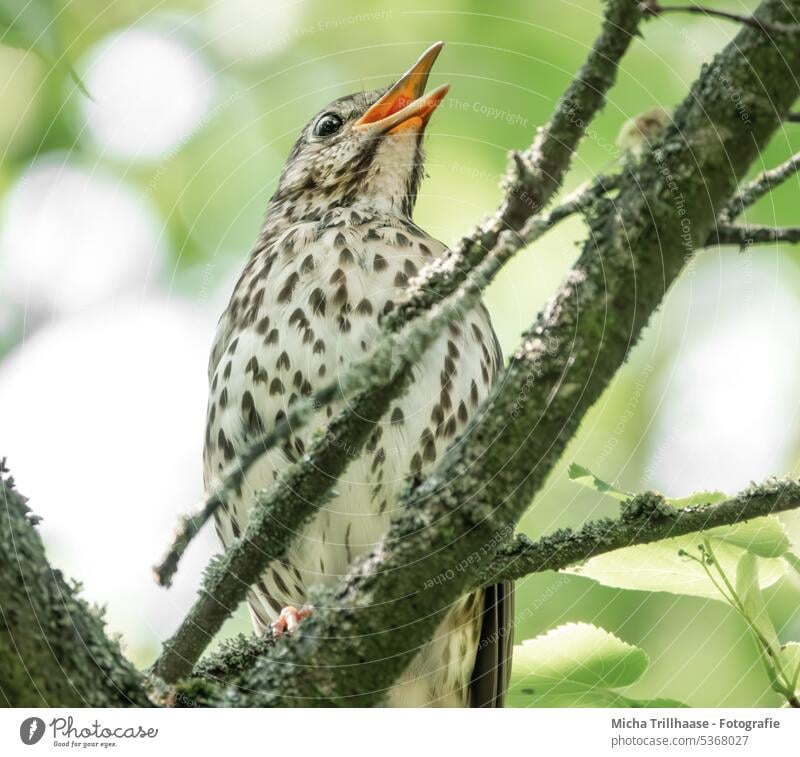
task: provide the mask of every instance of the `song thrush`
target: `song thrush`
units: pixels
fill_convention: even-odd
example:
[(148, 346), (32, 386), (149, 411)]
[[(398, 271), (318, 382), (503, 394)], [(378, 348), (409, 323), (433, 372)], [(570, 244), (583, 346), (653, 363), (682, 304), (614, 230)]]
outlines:
[[(268, 207), (262, 230), (218, 326), (209, 366), (210, 388), (204, 458), (205, 482), (208, 488), (251, 439), (282, 419), (291, 403), (334, 378), (342, 367), (369, 354), (383, 316), (403, 295), (408, 282), (424, 265), (448, 253), (446, 247), (414, 224), (412, 214), (423, 172), (422, 138), (428, 119), (447, 93), (447, 85), (423, 94), (432, 65), (443, 46), (434, 44), (400, 80), (389, 89), (351, 95), (333, 101), (308, 123), (293, 146)], [(250, 592), (249, 605), (256, 628), (292, 629), (307, 611), (302, 609), (311, 585), (337, 583), (355, 558), (374, 549), (386, 535), (407, 477), (427, 474), (487, 394), (503, 358), (487, 312), (481, 306), (459, 322), (453, 322), (419, 362), (410, 391), (395, 403), (335, 487), (336, 492), (298, 537), (287, 562), (273, 563)], [(511, 590), (506, 583), (467, 595), (449, 609), (435, 634), (387, 695), (391, 706), (500, 706), (509, 673)], [(240, 495), (217, 515), (217, 533), (225, 546), (242, 534), (255, 491), (270, 486), (277, 472), (304, 453), (304, 442), (337, 409), (328, 407), (318, 420), (296, 434), (282, 448), (269, 451), (249, 472)]]

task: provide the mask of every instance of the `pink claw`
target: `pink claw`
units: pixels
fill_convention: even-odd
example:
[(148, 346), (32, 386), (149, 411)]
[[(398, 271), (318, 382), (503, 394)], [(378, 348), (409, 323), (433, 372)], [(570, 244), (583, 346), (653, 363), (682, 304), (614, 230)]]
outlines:
[(298, 626), (301, 620), (308, 617), (312, 614), (313, 609), (310, 605), (305, 605), (299, 610), (292, 606), (287, 606), (282, 609), (278, 618), (271, 625), (274, 636), (279, 637), (286, 632), (290, 635), (294, 633)]

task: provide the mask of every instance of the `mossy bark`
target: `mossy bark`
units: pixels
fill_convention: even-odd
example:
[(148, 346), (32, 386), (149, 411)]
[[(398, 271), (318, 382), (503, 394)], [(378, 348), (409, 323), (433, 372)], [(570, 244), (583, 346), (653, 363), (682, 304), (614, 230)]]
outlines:
[(0, 634), (0, 695), (6, 705), (16, 707), (69, 706), (77, 707), (149, 706), (142, 677), (123, 655), (117, 642), (108, 638), (100, 614), (79, 597), (76, 585), (67, 582), (59, 571), (49, 567), (41, 538), (35, 526), (37, 521), (10, 480), (0, 480)]

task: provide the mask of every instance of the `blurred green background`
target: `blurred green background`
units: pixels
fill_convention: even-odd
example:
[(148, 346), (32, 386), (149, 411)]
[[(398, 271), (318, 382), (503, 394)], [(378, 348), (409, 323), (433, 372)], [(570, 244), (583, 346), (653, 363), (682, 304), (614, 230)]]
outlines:
[[(128, 652), (139, 665), (149, 663), (192, 599), (202, 565), (215, 547), (210, 534), (196, 544), (171, 593), (154, 588), (149, 573), (177, 517), (199, 497), (206, 355), (217, 319), (252, 243), (288, 149), (306, 120), (328, 101), (355, 90), (389, 84), (432, 40), (446, 40), (430, 86), (450, 81), (451, 92), (429, 127), (427, 179), (417, 205), (416, 222), (445, 242), (453, 242), (496, 206), (509, 149), (526, 147), (579, 66), (599, 28), (603, 4), (595, 0), (499, 3), (482, 0), (413, 0), (397, 3), (248, 0), (83, 0), (37, 4), (2, 41), (33, 39), (51, 61), (16, 47), (0, 46), (0, 393), (0, 447), (35, 510), (45, 516), (44, 533), (55, 564), (83, 581), (90, 598), (108, 603), (110, 626), (124, 633)], [(594, 408), (521, 526), (531, 537), (616, 511), (616, 504), (568, 481), (565, 466), (574, 459), (628, 490), (655, 488), (676, 496), (703, 488), (736, 489), (772, 474), (800, 474), (798, 403), (800, 276), (796, 249), (767, 245), (743, 252), (728, 248), (703, 250), (675, 288), (613, 385)], [(517, 637), (526, 639), (567, 621), (590, 621), (645, 649), (652, 663), (632, 695), (666, 696), (697, 705), (776, 705), (743, 622), (725, 604), (697, 598), (603, 588), (584, 578), (542, 574), (519, 583)], [(651, 106), (676, 106), (702, 66), (738, 29), (721, 21), (672, 14), (648, 23), (622, 64), (617, 85), (574, 160), (567, 191), (620, 159), (615, 137), (626, 120)], [(572, 263), (586, 229), (572, 218), (512, 262), (489, 291), (487, 301), (507, 355)], [(800, 581), (789, 575), (767, 591), (770, 611), (783, 640), (800, 639)], [(796, 177), (748, 212), (747, 221), (797, 224), (800, 195)], [(800, 125), (781, 130), (754, 170), (775, 164), (800, 148)], [(716, 2), (713, 6), (746, 13), (755, 2)], [(69, 60), (92, 96), (82, 95), (64, 61)], [(241, 611), (225, 633), (249, 628)], [(796, 541), (800, 540), (800, 518), (785, 516)], [(12, 18), (25, 3), (8, 2)]]

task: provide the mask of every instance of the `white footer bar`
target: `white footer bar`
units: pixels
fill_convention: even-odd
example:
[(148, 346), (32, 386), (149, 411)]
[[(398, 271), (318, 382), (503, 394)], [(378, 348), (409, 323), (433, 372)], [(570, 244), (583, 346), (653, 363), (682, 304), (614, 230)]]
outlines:
[(217, 752), (227, 757), (252, 754), (392, 757), (412, 753), (427, 755), (446, 748), (445, 757), (515, 754), (531, 755), (586, 754), (594, 755), (651, 754), (765, 755), (771, 750), (796, 749), (800, 741), (800, 711), (784, 709), (596, 710), (585, 709), (476, 711), (472, 710), (222, 710), (0, 709), (0, 755), (94, 754), (209, 754)]

